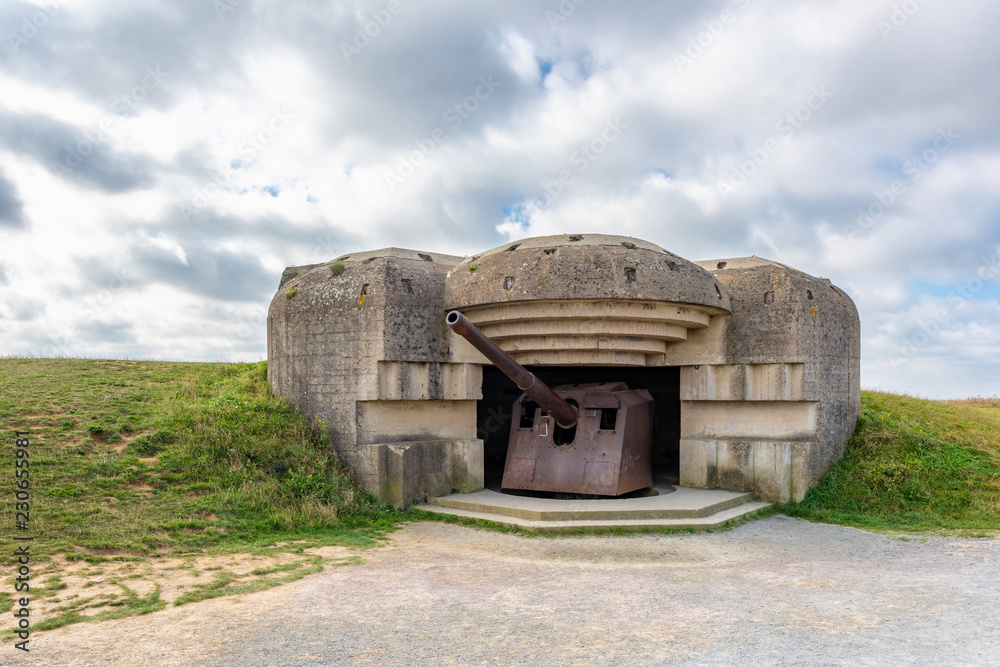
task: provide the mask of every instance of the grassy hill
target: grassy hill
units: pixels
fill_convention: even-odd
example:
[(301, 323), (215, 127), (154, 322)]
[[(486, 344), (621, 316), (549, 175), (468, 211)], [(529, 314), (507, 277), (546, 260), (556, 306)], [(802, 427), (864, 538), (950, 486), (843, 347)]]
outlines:
[[(6, 470), (14, 471), (14, 430), (30, 431), (31, 506), (29, 531), (15, 529), (14, 493), (0, 493), (0, 539), (10, 545), (12, 534), (31, 535), (33, 619), (45, 618), (36, 630), (81, 620), (141, 613), (162, 608), (169, 600), (176, 604), (275, 585), (346, 560), (321, 558), (316, 549), (332, 545), (367, 546), (397, 525), (400, 514), (379, 504), (343, 473), (322, 434), (266, 387), (266, 364), (211, 364), (65, 359), (0, 359), (0, 426)], [(231, 557), (205, 566), (205, 557), (237, 553), (253, 555), (252, 565)], [(0, 613), (11, 608), (12, 578), (0, 590)], [(170, 585), (181, 575), (190, 575), (183, 585)], [(198, 578), (206, 568), (214, 574)]]
[(941, 402), (888, 393), (863, 391), (861, 417), (844, 456), (799, 505), (784, 509), (789, 515), (813, 520), (874, 529), (907, 531), (954, 530), (976, 534), (992, 534), (1000, 529), (1000, 397)]
[(210, 364), (88, 360), (0, 359), (0, 423), (12, 445), (14, 428), (32, 433), (33, 529), (46, 538), (40, 548), (53, 552), (124, 550), (143, 555), (222, 545), (333, 534), (346, 541), (363, 542), (392, 524), (393, 516), (382, 510), (341, 471), (323, 437), (308, 421), (267, 390), (266, 364)]
[[(28, 532), (15, 529), (13, 493), (0, 493), (0, 539), (11, 545), (12, 534), (32, 534), (32, 593), (35, 630), (79, 621), (142, 613), (210, 597), (250, 591), (290, 581), (327, 566), (357, 563), (358, 559), (337, 546), (369, 546), (407, 518), (427, 518), (381, 506), (343, 472), (323, 435), (266, 387), (266, 363), (216, 364), (61, 359), (0, 359), (0, 434), (9, 472), (13, 470), (15, 429), (31, 432), (31, 518)], [(945, 403), (875, 392), (862, 392), (862, 418), (843, 458), (801, 504), (781, 509), (792, 516), (868, 528), (906, 531), (949, 530), (980, 534), (1000, 531), (1000, 398)], [(10, 610), (13, 576), (9, 570), (0, 593), (0, 613)]]

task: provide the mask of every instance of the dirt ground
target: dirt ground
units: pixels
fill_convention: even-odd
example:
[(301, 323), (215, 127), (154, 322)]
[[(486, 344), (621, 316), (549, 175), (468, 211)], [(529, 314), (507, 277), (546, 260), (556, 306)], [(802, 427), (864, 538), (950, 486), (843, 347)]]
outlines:
[(396, 532), (385, 547), (360, 552), (361, 565), (327, 569), (298, 581), (253, 594), (202, 601), (137, 617), (74, 625), (32, 635), (30, 656), (21, 655), (10, 643), (0, 648), (0, 665), (415, 665), (902, 664), (976, 665), (1000, 664), (1000, 539), (895, 538), (775, 516), (722, 533), (612, 537), (530, 538), (435, 523), (413, 523)]
[[(30, 596), (32, 603), (30, 608), (32, 624), (58, 618), (69, 612), (89, 617), (124, 609), (128, 604), (155, 598), (169, 606), (182, 597), (197, 599), (211, 595), (213, 590), (229, 587), (268, 587), (266, 582), (296, 579), (303, 573), (317, 570), (316, 557), (321, 557), (324, 566), (355, 564), (361, 557), (352, 550), (336, 547), (304, 549), (301, 554), (280, 552), (264, 555), (237, 554), (148, 559), (133, 561), (110, 561), (94, 564), (83, 561), (68, 561), (64, 555), (55, 556), (34, 572)], [(0, 619), (0, 632), (14, 630), (17, 619), (5, 613)]]

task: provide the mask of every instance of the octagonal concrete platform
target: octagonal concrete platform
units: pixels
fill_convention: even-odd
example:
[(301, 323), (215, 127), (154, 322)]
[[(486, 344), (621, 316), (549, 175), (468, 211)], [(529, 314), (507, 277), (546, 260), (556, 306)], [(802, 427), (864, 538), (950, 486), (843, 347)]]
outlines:
[(598, 532), (617, 529), (654, 531), (662, 529), (703, 530), (718, 528), (729, 522), (752, 515), (772, 504), (767, 502), (755, 501), (751, 493), (696, 489), (661, 483), (653, 484), (659, 495), (645, 497), (577, 500), (563, 500), (504, 494), (490, 488), (467, 494), (458, 493), (430, 499), (416, 508), (430, 512), (491, 521), (528, 530), (565, 532), (586, 531)]

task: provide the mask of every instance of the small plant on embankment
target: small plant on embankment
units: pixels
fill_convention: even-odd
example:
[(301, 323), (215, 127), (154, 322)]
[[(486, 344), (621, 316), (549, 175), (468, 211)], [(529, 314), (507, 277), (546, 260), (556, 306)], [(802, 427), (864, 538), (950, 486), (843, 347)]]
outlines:
[(967, 534), (990, 534), (1000, 531), (1000, 398), (942, 402), (880, 392), (863, 391), (861, 417), (844, 455), (801, 503), (784, 509), (791, 516), (870, 529), (900, 531), (954, 530)]

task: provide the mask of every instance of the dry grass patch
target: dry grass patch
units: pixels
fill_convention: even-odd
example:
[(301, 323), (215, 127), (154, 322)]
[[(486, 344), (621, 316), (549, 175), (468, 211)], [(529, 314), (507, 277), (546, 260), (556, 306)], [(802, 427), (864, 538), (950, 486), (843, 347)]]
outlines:
[[(69, 623), (99, 620), (154, 612), (172, 605), (180, 605), (220, 596), (244, 594), (290, 582), (329, 567), (360, 564), (359, 550), (345, 547), (325, 546), (305, 549), (298, 553), (282, 552), (267, 554), (237, 553), (120, 561), (109, 560), (96, 565), (60, 555), (52, 558), (36, 577), (40, 583), (32, 586), (32, 608), (33, 628), (37, 630), (53, 629)], [(15, 623), (7, 614), (0, 621), (0, 637), (11, 638)], [(92, 557), (106, 558), (121, 555), (106, 551)]]
[(945, 404), (960, 406), (977, 407), (1000, 408), (1000, 396), (985, 397), (979, 396), (966, 399), (944, 401)]

